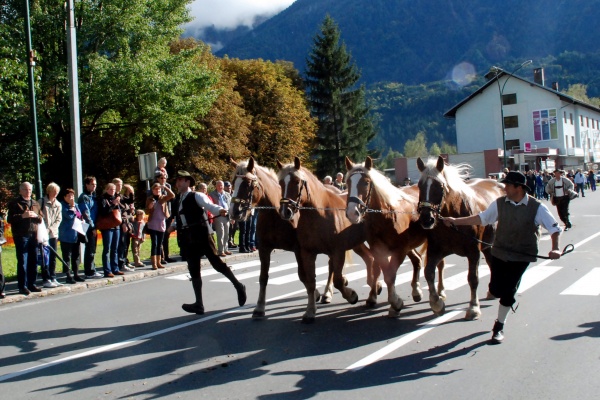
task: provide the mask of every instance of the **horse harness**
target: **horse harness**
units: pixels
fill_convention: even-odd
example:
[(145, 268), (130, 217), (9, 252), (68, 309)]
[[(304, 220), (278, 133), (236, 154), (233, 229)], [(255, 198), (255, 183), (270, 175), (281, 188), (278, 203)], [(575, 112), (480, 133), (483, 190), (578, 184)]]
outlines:
[(302, 178), (298, 195), (295, 201), (291, 199), (287, 198), (281, 198), (280, 203), (281, 207), (286, 206), (291, 209), (295, 213), (302, 209), (315, 209), (310, 207), (301, 207), (301, 200), (303, 189), (306, 189), (307, 198), (310, 199), (310, 194), (308, 188), (308, 184), (306, 180)]
[[(240, 207), (241, 211), (246, 211), (250, 209), (254, 208), (252, 204), (254, 189), (259, 186), (257, 178), (255, 174), (250, 174), (253, 178), (249, 178), (251, 189), (246, 199), (241, 199), (236, 196), (231, 199), (231, 203), (236, 204)], [(237, 174), (235, 178), (242, 178), (242, 179), (246, 178), (248, 174), (244, 175)]]
[(431, 175), (427, 175), (427, 178), (437, 181), (441, 185), (442, 189), (442, 198), (438, 204), (434, 204), (428, 201), (419, 201), (417, 209), (417, 212), (420, 214), (424, 208), (430, 209), (434, 214), (436, 219), (444, 219), (441, 215), (441, 209), (444, 203), (447, 190), (446, 189), (446, 184), (441, 180), (437, 177)]

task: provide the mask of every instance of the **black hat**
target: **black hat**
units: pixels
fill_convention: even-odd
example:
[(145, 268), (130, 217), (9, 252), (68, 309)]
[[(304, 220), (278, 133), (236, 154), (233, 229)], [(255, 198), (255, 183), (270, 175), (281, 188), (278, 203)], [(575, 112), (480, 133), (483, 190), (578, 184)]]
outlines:
[(193, 176), (188, 172), (183, 170), (179, 170), (176, 175), (175, 178), (184, 178), (190, 180), (190, 186), (195, 186), (195, 180)]
[(506, 176), (505, 178), (501, 180), (501, 183), (505, 183), (516, 185), (514, 186), (520, 185), (526, 188), (527, 190), (526, 178), (524, 174), (520, 172), (516, 171), (510, 171)]
[(225, 181), (224, 183), (224, 187), (230, 187), (231, 185), (232, 184), (228, 181)]

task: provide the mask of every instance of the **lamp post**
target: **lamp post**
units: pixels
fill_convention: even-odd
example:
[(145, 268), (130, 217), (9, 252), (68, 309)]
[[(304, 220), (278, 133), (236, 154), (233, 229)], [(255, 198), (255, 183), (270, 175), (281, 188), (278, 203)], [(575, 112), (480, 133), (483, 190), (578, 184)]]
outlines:
[(527, 60), (521, 64), (515, 69), (510, 73), (508, 75), (501, 88), (500, 85), (499, 78), (501, 72), (505, 72), (500, 68), (496, 67), (492, 67), (496, 72), (495, 76), (498, 87), (500, 99), (501, 120), (502, 128), (503, 152), (503, 164), (504, 168), (507, 168), (506, 136), (503, 109), (503, 95), (504, 89), (509, 79), (520, 69), (527, 65), (531, 64), (533, 60)]

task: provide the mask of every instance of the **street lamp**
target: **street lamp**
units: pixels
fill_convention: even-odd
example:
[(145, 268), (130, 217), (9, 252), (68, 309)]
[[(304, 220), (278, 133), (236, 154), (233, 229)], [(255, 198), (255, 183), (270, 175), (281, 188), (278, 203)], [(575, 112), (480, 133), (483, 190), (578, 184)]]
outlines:
[(505, 72), (501, 68), (497, 67), (491, 67), (495, 70), (496, 74), (495, 76), (498, 87), (500, 98), (501, 119), (502, 129), (503, 151), (503, 160), (504, 168), (507, 168), (507, 162), (506, 139), (505, 124), (504, 120), (503, 107), (503, 94), (506, 84), (511, 77), (520, 69), (532, 63), (532, 60), (527, 60), (521, 64), (515, 69), (510, 73), (508, 73), (508, 76), (501, 88), (500, 85), (499, 78), (501, 72)]

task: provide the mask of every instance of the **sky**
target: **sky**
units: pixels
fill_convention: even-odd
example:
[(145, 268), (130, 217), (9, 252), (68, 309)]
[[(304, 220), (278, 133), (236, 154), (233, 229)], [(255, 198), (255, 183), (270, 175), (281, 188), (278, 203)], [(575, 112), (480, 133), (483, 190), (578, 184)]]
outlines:
[(215, 25), (217, 29), (235, 28), (241, 25), (245, 25), (250, 27), (255, 16), (267, 14), (274, 15), (291, 5), (296, 0), (196, 0), (190, 5), (191, 15), (195, 18), (192, 22), (184, 27), (189, 32), (198, 31), (208, 26)]

